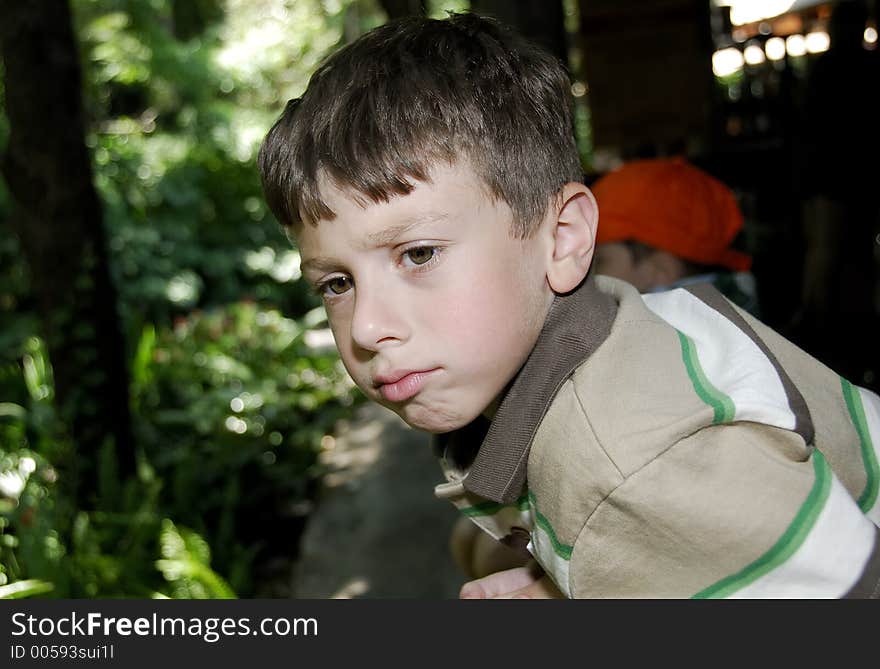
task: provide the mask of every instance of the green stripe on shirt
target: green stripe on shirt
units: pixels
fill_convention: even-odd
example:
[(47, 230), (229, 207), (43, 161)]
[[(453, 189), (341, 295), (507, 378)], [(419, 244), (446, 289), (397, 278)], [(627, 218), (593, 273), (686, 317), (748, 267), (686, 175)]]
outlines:
[(461, 508), (459, 512), (469, 517), (494, 515), (504, 508), (515, 506), (521, 511), (528, 509), (529, 501), (527, 495), (523, 495), (512, 505), (506, 505), (490, 501), (485, 502), (468, 507)]
[(570, 560), (573, 550), (573, 546), (564, 544), (558, 539), (552, 526), (545, 516), (538, 511), (536, 500), (533, 493), (529, 492), (529, 498), (531, 502), (535, 517), (535, 524), (546, 533), (556, 554), (564, 560)]
[(682, 357), (689, 376), (699, 398), (714, 410), (713, 424), (729, 422), (733, 420), (735, 413), (735, 407), (731, 398), (716, 388), (707, 378), (699, 361), (693, 341), (687, 335), (676, 329), (679, 338), (682, 351)]
[(461, 508), (459, 512), (469, 517), (494, 515), (504, 508), (515, 506), (521, 511), (527, 510), (531, 506), (534, 512), (535, 524), (543, 530), (547, 535), (554, 551), (558, 556), (569, 561), (574, 547), (564, 544), (558, 539), (552, 526), (546, 517), (538, 511), (534, 495), (530, 491), (516, 500), (514, 505), (504, 505), (494, 502), (488, 501), (469, 507)]
[(749, 585), (757, 580), (762, 576), (784, 564), (802, 545), (812, 529), (829, 496), (833, 478), (830, 467), (824, 457), (818, 450), (814, 450), (812, 456), (815, 479), (809, 494), (792, 522), (776, 543), (763, 555), (740, 571), (725, 578), (697, 593), (692, 598), (697, 599), (724, 598)]
[(880, 481), (880, 470), (864, 411), (860, 394), (857, 388), (841, 376), (840, 380), (844, 397), (849, 414), (859, 437), (861, 452), (867, 478), (865, 488), (857, 501), (858, 505), (863, 512), (869, 511), (875, 504), (878, 494), (878, 481)]

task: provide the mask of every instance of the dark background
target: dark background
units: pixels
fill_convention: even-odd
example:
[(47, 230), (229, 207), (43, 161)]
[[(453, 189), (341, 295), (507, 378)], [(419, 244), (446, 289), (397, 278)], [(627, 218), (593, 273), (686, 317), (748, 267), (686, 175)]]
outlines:
[[(857, 384), (877, 390), (880, 241), (880, 211), (877, 200), (880, 147), (880, 53), (876, 47), (877, 5), (870, 0), (827, 2), (794, 1), (783, 14), (734, 26), (729, 8), (698, 0), (579, 0), (574, 18), (570, 2), (559, 12), (553, 2), (473, 2), (474, 7), (503, 18), (566, 59), (583, 95), (575, 101), (588, 108), (590, 154), (584, 159), (588, 183), (623, 160), (644, 157), (683, 155), (732, 186), (747, 221), (737, 246), (753, 255), (763, 320)], [(758, 46), (763, 52), (768, 41), (816, 31), (830, 34), (830, 47), (826, 52), (785, 54), (782, 59), (742, 65), (735, 73), (715, 76), (712, 67), (714, 51)], [(865, 41), (865, 28), (875, 28), (873, 44)]]

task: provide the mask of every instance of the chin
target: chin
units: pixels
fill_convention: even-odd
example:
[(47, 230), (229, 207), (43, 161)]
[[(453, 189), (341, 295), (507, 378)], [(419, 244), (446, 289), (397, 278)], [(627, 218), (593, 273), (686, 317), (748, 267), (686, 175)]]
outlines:
[(412, 428), (434, 434), (442, 434), (462, 428), (471, 422), (476, 416), (468, 413), (456, 412), (446, 408), (429, 408), (417, 405), (404, 405), (404, 406), (389, 407), (396, 413)]

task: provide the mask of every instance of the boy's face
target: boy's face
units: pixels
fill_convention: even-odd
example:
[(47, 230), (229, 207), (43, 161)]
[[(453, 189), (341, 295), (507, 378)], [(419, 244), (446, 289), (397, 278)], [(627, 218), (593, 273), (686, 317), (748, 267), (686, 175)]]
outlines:
[(647, 256), (637, 260), (632, 250), (623, 242), (605, 242), (596, 246), (594, 265), (596, 272), (625, 280), (644, 293), (670, 286), (686, 276), (685, 266), (682, 260), (667, 251), (653, 248)]
[(469, 166), (440, 164), (432, 171), (432, 183), (418, 182), (410, 194), (392, 198), (388, 203), (362, 203), (325, 180), (321, 193), (337, 218), (301, 227), (297, 234), (304, 277), (321, 291), (341, 358), (354, 381), (371, 399), (393, 410), (412, 426), (437, 434), (460, 428), (489, 408), (525, 361), (538, 336), (554, 295), (545, 276), (552, 251), (547, 234), (539, 233), (524, 241), (511, 237), (512, 212), (506, 203), (490, 198)]
[(641, 292), (647, 291), (654, 287), (654, 279), (652, 275), (650, 263), (644, 261), (637, 262), (630, 248), (623, 242), (605, 242), (597, 245), (594, 262), (595, 272), (624, 280), (632, 284)]

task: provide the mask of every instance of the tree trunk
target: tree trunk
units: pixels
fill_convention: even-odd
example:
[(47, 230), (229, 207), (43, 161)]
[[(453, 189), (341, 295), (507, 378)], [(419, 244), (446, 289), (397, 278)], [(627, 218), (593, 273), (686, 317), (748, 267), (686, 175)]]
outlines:
[(90, 504), (96, 491), (99, 452), (107, 442), (114, 448), (120, 477), (133, 473), (135, 463), (128, 398), (128, 376), (114, 288), (109, 271), (101, 207), (93, 185), (90, 159), (85, 145), (80, 66), (67, 0), (0, 0), (0, 49), (5, 70), (5, 96), (10, 135), (1, 166), (12, 200), (11, 226), (19, 238), (30, 270), (32, 287), (53, 369), (57, 407), (76, 447), (66, 475), (80, 503)]

